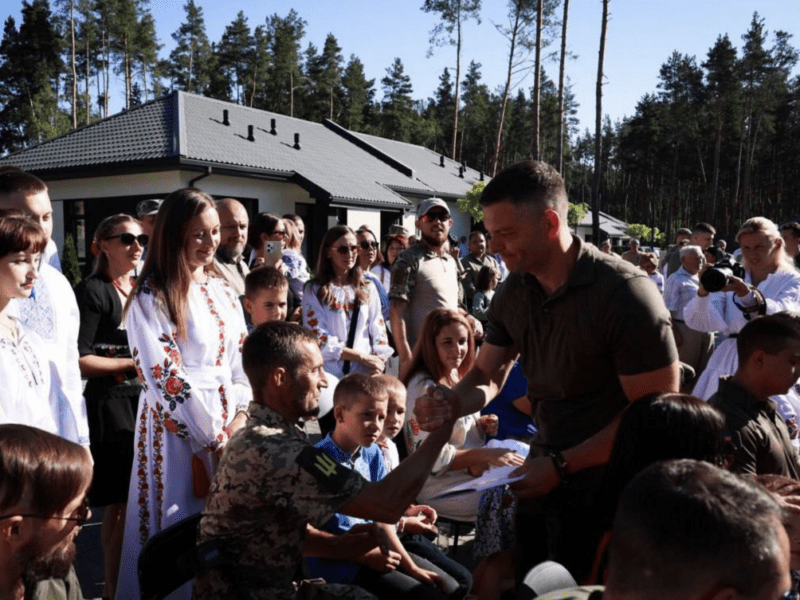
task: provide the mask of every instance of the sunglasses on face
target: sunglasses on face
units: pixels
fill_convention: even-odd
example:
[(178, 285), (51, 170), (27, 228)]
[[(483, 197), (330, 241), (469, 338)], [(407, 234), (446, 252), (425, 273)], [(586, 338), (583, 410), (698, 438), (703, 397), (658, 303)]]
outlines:
[(357, 245), (342, 245), (334, 248), (338, 253), (343, 255), (355, 253), (359, 250)]
[(286, 230), (276, 230), (271, 233), (271, 235), (280, 237), (281, 238), (285, 238), (287, 234)]
[(21, 514), (23, 513), (4, 515), (0, 516), (0, 520), (18, 516), (28, 518), (53, 519), (69, 521), (74, 521), (77, 526), (81, 527), (87, 523), (89, 519), (89, 509), (88, 496), (85, 496), (82, 503), (77, 512), (77, 516), (73, 517), (60, 517), (48, 515), (28, 514)]
[(375, 249), (379, 247), (378, 243), (374, 241), (370, 242), (366, 241), (363, 241), (359, 243), (360, 247), (365, 250), (369, 250), (370, 248)]
[(450, 215), (446, 212), (429, 212), (422, 217), (423, 222), (429, 223), (437, 220), (441, 222), (445, 222), (450, 219)]
[(118, 238), (122, 244), (128, 246), (132, 245), (137, 240), (140, 246), (144, 246), (148, 244), (149, 236), (145, 234), (139, 234), (138, 236), (131, 233), (122, 233), (108, 237), (107, 240)]

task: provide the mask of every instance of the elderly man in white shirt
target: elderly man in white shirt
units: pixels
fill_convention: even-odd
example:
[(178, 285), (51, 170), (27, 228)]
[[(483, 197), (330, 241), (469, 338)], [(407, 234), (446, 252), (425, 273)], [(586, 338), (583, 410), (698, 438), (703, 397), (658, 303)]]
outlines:
[(683, 309), (696, 296), (699, 285), (698, 273), (702, 268), (705, 261), (702, 249), (698, 246), (686, 246), (679, 250), (680, 255), (681, 267), (666, 279), (664, 294), (665, 303), (672, 316), (673, 322), (673, 329), (680, 360), (694, 368), (698, 376), (707, 365), (713, 346), (713, 333), (697, 331), (691, 328), (684, 322)]

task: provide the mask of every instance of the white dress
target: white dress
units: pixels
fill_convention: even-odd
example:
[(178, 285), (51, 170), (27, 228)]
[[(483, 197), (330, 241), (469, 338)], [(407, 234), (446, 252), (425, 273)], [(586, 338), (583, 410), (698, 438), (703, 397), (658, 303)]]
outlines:
[(6, 337), (0, 338), (0, 416), (0, 423), (6, 424), (10, 423), (27, 425), (41, 429), (57, 435), (61, 435), (57, 423), (58, 408), (52, 404), (57, 396), (51, 397), (51, 383), (50, 368), (42, 342), (38, 335), (28, 331), (15, 319), (18, 336), (16, 341)]
[[(212, 453), (228, 440), (223, 426), (228, 425), (238, 410), (244, 410), (252, 399), (252, 392), (242, 367), (241, 350), (246, 334), (246, 326), (240, 304), (229, 284), (223, 279), (211, 276), (207, 284), (192, 283), (189, 291), (187, 321), (187, 339), (178, 339), (165, 307), (148, 286), (132, 301), (126, 317), (129, 343), (144, 388), (140, 397), (134, 446), (135, 454), (129, 490), (121, 566), (117, 596), (121, 600), (138, 597), (137, 560), (142, 545), (155, 533), (201, 510), (205, 500), (194, 495), (192, 472), (193, 454), (202, 460), (210, 481), (213, 476), (216, 463)], [(185, 586), (169, 597), (191, 598), (191, 586)]]
[[(325, 371), (339, 377), (344, 376), (341, 354), (346, 345), (352, 315), (355, 305), (355, 290), (351, 285), (331, 287), (334, 298), (333, 306), (321, 304), (317, 296), (318, 285), (313, 285), (304, 294), (302, 302), (303, 325), (311, 330), (317, 337), (320, 343)], [(360, 307), (352, 349), (357, 351), (378, 356), (385, 359), (392, 355), (393, 349), (389, 346), (385, 323), (381, 313), (381, 307), (377, 290), (372, 282), (367, 281), (369, 296), (368, 302)], [(369, 373), (368, 368), (354, 361), (350, 363), (350, 372)]]
[[(455, 423), (450, 439), (441, 450), (429, 476), (417, 497), (419, 503), (431, 506), (443, 517), (465, 521), (475, 521), (478, 513), (478, 505), (483, 491), (467, 493), (445, 498), (434, 498), (448, 489), (471, 480), (476, 479), (465, 469), (455, 471), (449, 470), (457, 450), (482, 448), (486, 442), (484, 430), (478, 425), (479, 412), (459, 418)], [(414, 415), (415, 400), (424, 395), (428, 386), (436, 384), (427, 373), (416, 373), (409, 382), (407, 394), (407, 418), (404, 428), (404, 435), (409, 454), (417, 448), (429, 434), (419, 428)]]
[[(703, 297), (696, 296), (684, 307), (683, 314), (684, 321), (689, 327), (698, 331), (709, 332), (717, 331), (726, 336), (738, 333), (747, 323), (743, 313), (733, 302), (734, 292), (715, 292)], [(767, 304), (767, 315), (783, 311), (800, 311), (800, 274), (795, 271), (778, 271), (769, 275), (756, 287), (764, 294)], [(713, 352), (706, 368), (699, 378), (693, 392), (696, 397), (707, 400), (717, 391), (719, 377), (733, 374), (738, 366), (738, 357), (736, 339), (728, 337)], [(786, 396), (772, 396), (778, 404), (780, 414), (785, 419), (795, 416), (800, 403), (800, 398), (794, 388)], [(751, 283), (750, 273), (746, 272), (745, 280), (747, 284)]]

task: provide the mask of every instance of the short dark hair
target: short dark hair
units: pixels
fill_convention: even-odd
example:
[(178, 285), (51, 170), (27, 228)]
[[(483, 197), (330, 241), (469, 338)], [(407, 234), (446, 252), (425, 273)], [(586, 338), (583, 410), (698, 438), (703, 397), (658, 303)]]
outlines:
[(744, 597), (755, 597), (774, 577), (774, 561), (783, 553), (778, 536), (782, 515), (777, 501), (760, 487), (709, 463), (688, 459), (655, 463), (634, 478), (622, 494), (614, 522), (612, 539), (609, 549), (609, 574), (607, 589), (622, 593), (636, 592), (637, 596), (667, 599), (692, 597), (701, 592), (698, 588), (732, 588)]
[(262, 393), (264, 384), (268, 377), (276, 368), (282, 367), (295, 376), (303, 361), (301, 350), (301, 343), (305, 341), (318, 344), (316, 336), (309, 330), (297, 324), (282, 321), (264, 323), (253, 331), (245, 340), (242, 351), (242, 360), (243, 368), (250, 382), (255, 397)]
[(46, 246), (48, 241), (47, 235), (36, 221), (17, 210), (0, 210), (0, 258), (16, 252), (31, 251), (37, 253), (42, 252)]
[(34, 175), (21, 170), (15, 167), (8, 167), (0, 168), (0, 201), (9, 200), (12, 195), (19, 194), (25, 197), (37, 194), (48, 190), (47, 185), (39, 178)]
[[(474, 237), (479, 234), (485, 236), (484, 232), (480, 229), (475, 229), (470, 233), (469, 238), (469, 242), (471, 242), (473, 238)], [(464, 238), (464, 236), (461, 237)]]
[(351, 373), (340, 379), (334, 391), (333, 400), (334, 406), (342, 406), (349, 408), (357, 396), (365, 396), (372, 399), (379, 399), (388, 398), (388, 392), (383, 381), (379, 378), (360, 373)]
[(475, 289), (481, 291), (487, 291), (489, 288), (489, 283), (492, 275), (496, 275), (499, 280), (500, 273), (498, 269), (490, 265), (483, 265), (479, 271), (475, 281)]
[(694, 225), (692, 229), (692, 233), (708, 233), (712, 235), (716, 235), (716, 229), (710, 224), (706, 222), (699, 222)]
[(261, 234), (271, 235), (278, 225), (283, 219), (277, 215), (272, 213), (258, 213), (249, 225), (248, 232), (248, 244), (253, 248), (260, 248), (262, 245), (261, 238)]
[(686, 228), (679, 228), (676, 233), (676, 237), (680, 235), (689, 236), (691, 236), (692, 231), (690, 229)]
[(785, 349), (791, 340), (800, 340), (800, 314), (783, 311), (754, 319), (747, 323), (737, 336), (737, 349), (740, 365), (744, 364), (753, 354), (757, 350), (762, 350), (768, 354), (774, 355)]
[(262, 290), (277, 289), (279, 290), (288, 288), (288, 280), (279, 270), (273, 267), (262, 266), (250, 271), (245, 278), (245, 297), (250, 298)]
[(91, 479), (92, 475), (91, 459), (86, 449), (73, 442), (36, 428), (19, 424), (1, 424), (0, 429), (0, 512), (27, 503), (24, 511), (44, 515), (55, 515), (61, 512), (72, 502)]
[(543, 208), (553, 208), (566, 219), (567, 207), (567, 195), (563, 178), (554, 167), (541, 161), (525, 161), (511, 165), (492, 178), (483, 191), (480, 198), (480, 204), (485, 207), (501, 201), (509, 201), (515, 205), (533, 205)]
[(791, 232), (794, 237), (800, 239), (800, 223), (796, 222), (788, 222), (783, 224), (780, 228), (781, 232), (786, 231)]

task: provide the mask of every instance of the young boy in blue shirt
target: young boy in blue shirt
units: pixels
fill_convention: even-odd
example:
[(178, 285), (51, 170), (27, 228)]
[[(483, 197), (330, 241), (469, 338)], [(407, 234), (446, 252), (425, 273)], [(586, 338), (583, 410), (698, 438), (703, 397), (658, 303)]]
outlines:
[[(365, 556), (364, 564), (316, 558), (307, 558), (312, 577), (320, 577), (329, 583), (353, 583), (385, 599), (393, 600), (446, 599), (458, 593), (458, 584), (447, 574), (424, 559), (408, 554), (397, 536), (396, 524), (379, 524), (385, 533), (390, 552), (381, 556)], [(380, 378), (354, 373), (341, 379), (334, 393), (335, 430), (316, 445), (339, 463), (357, 471), (370, 481), (378, 481), (387, 474), (381, 450), (376, 443), (382, 433), (388, 406), (388, 394)], [(337, 513), (323, 529), (329, 533), (340, 534), (365, 521)]]

